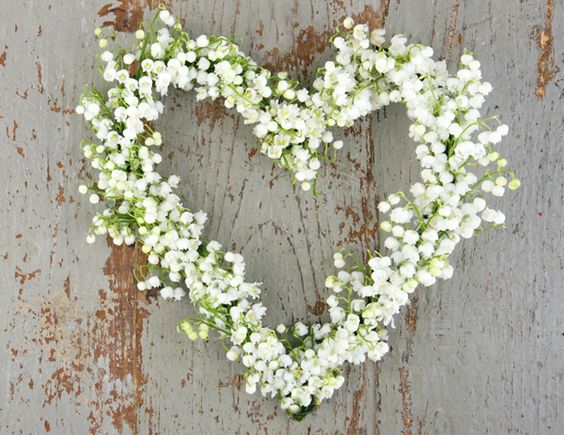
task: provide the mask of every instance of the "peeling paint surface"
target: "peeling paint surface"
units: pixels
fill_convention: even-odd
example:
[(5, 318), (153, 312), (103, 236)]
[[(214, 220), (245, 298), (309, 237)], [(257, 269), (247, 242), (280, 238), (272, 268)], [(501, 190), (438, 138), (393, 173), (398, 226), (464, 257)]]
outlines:
[[(275, 71), (288, 68), (291, 76), (311, 85), (316, 68), (333, 54), (326, 40), (345, 15), (429, 45), (453, 68), (464, 47), (474, 51), (494, 89), (486, 107), (513, 127), (501, 147), (519, 172), (524, 188), (498, 203), (507, 215), (507, 230), (487, 233), (460, 245), (453, 279), (415, 294), (390, 333), (391, 353), (380, 363), (345, 368), (346, 385), (311, 417), (300, 424), (287, 419), (275, 401), (245, 394), (241, 366), (229, 363), (219, 342), (193, 343), (175, 333), (177, 322), (192, 314), (190, 305), (166, 302), (136, 290), (132, 270), (146, 260), (138, 249), (112, 246), (102, 241), (87, 246), (84, 238), (95, 208), (76, 192), (79, 181), (93, 174), (82, 159), (79, 144), (88, 129), (72, 112), (84, 84), (96, 81), (94, 27), (103, 23), (120, 32), (133, 32), (160, 0), (114, 0), (39, 2), (24, 0), (6, 3), (0, 18), (0, 175), (3, 205), (0, 209), (0, 308), (0, 433), (241, 434), (442, 434), (475, 433), (564, 434), (563, 400), (564, 304), (562, 289), (563, 251), (562, 73), (563, 7), (555, 0), (510, 2), (449, 0), (438, 2), (411, 0), (281, 0), (166, 1), (194, 36), (204, 33), (234, 35), (246, 53)], [(331, 255), (337, 249), (347, 247), (360, 256), (382, 243), (375, 204), (388, 193), (408, 187), (416, 169), (404, 108), (392, 105), (338, 134), (346, 143), (336, 162), (320, 171), (320, 198), (311, 198), (290, 186), (286, 174), (257, 152), (251, 130), (219, 101), (197, 103), (191, 94), (172, 92), (165, 101), (166, 115), (157, 123), (166, 140), (161, 171), (182, 176), (180, 195), (193, 209), (204, 209), (210, 217), (206, 233), (246, 256), (248, 277), (264, 283), (264, 299), (272, 324), (326, 316), (324, 277), (331, 272)]]
[(553, 19), (554, 21), (554, 0), (547, 0), (546, 7), (545, 24), (541, 27), (534, 27), (533, 36), (537, 43), (540, 52), (538, 62), (538, 69), (537, 86), (535, 90), (536, 95), (541, 99), (545, 97), (547, 84), (554, 79), (556, 74), (559, 70), (555, 63), (554, 52)]

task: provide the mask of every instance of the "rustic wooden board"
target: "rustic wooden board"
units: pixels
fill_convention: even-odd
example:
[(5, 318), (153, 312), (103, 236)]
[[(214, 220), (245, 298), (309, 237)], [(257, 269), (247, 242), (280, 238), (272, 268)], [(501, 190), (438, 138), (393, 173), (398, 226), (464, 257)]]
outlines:
[[(562, 61), (562, 2), (551, 0), (494, 1), (348, 0), (224, 0), (172, 1), (170, 6), (194, 33), (234, 34), (248, 53), (274, 70), (289, 69), (293, 76), (311, 84), (315, 68), (332, 55), (325, 42), (339, 20), (349, 14), (432, 46), (453, 68), (463, 46), (475, 51), (495, 89), (487, 105), (513, 127), (502, 146), (523, 180), (523, 189), (498, 201), (508, 215), (508, 230), (483, 235), (463, 244), (456, 254), (455, 278), (416, 295), (391, 334), (392, 351), (382, 363), (349, 368), (346, 386), (303, 423), (290, 422), (273, 401), (246, 394), (241, 387), (240, 367), (227, 362), (218, 343), (193, 343), (174, 333), (176, 323), (191, 311), (187, 304), (168, 303), (135, 291), (130, 269), (142, 258), (132, 249), (114, 248), (102, 242), (89, 246), (83, 240), (94, 208), (76, 193), (77, 184), (90, 172), (80, 154), (79, 139), (88, 133), (83, 122), (71, 113), (84, 84), (98, 79), (93, 64), (96, 49), (92, 28), (104, 21), (120, 30), (131, 31), (157, 1), (0, 1), (0, 142), (1, 146), (0, 273), (2, 295), (0, 323), (0, 433), (283, 433), (416, 434), (487, 433), (564, 434), (564, 351), (563, 242), (562, 83), (557, 64)], [(183, 176), (181, 195), (194, 208), (209, 212), (208, 234), (243, 253), (248, 258), (248, 276), (265, 283), (264, 299), (273, 322), (323, 315), (324, 276), (331, 271), (330, 256), (337, 247), (348, 246), (358, 253), (378, 244), (376, 201), (416, 175), (404, 111), (393, 105), (342, 134), (347, 144), (336, 164), (322, 171), (319, 185), (324, 194), (317, 201), (290, 187), (286, 175), (253, 150), (253, 137), (240, 118), (217, 103), (196, 103), (190, 95), (175, 93), (167, 98), (167, 117), (159, 123), (167, 142), (167, 159), (162, 168)]]

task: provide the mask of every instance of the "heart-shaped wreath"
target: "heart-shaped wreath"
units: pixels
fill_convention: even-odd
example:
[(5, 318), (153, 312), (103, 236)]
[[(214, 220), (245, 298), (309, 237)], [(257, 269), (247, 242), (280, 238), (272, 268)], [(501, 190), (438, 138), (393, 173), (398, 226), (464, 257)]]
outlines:
[[(360, 364), (368, 358), (377, 362), (388, 350), (386, 327), (418, 285), (431, 286), (438, 278), (449, 279), (454, 271), (448, 259), (461, 238), (470, 238), (477, 230), (504, 225), (504, 214), (487, 207), (483, 192), (502, 197), (506, 187), (517, 189), (520, 183), (494, 147), (508, 131), (507, 125), (490, 126), (493, 118), (483, 119), (479, 111), (492, 86), (481, 80), (480, 63), (467, 51), (455, 76), (449, 76), (444, 62), (433, 61), (433, 49), (419, 44), (407, 44), (404, 36), (395, 36), (387, 43), (382, 28), (373, 31), (347, 17), (331, 40), (338, 54), (319, 69), (311, 91), (301, 87), (285, 73), (272, 74), (242, 53), (234, 42), (224, 36), (189, 36), (167, 10), (161, 8), (152, 23), (135, 32), (138, 43), (134, 50), (117, 49), (101, 53), (103, 78), (115, 84), (105, 94), (92, 87), (82, 95), (76, 112), (85, 116), (98, 141), (83, 141), (84, 155), (99, 172), (98, 179), (79, 187), (81, 193), (89, 193), (92, 204), (104, 198), (109, 207), (95, 215), (87, 241), (94, 242), (95, 236), (108, 234), (116, 245), (140, 243), (149, 261), (138, 284), (139, 290), (160, 287), (163, 298), (182, 300), (186, 290), (199, 315), (180, 323), (179, 328), (191, 339), (208, 339), (209, 328), (216, 330), (226, 346), (229, 361), (241, 359), (246, 369), (246, 391), (253, 394), (258, 386), (262, 394), (280, 399), (281, 407), (298, 420), (304, 417), (345, 382), (340, 370), (346, 362)], [(259, 284), (245, 281), (245, 264), (240, 254), (223, 251), (219, 242), (201, 240), (206, 214), (187, 210), (173, 192), (180, 180), (175, 174), (164, 179), (154, 168), (162, 159), (156, 150), (163, 144), (161, 134), (150, 127), (164, 110), (158, 96), (165, 96), (170, 85), (185, 90), (195, 89), (198, 100), (223, 97), (225, 106), (238, 111), (260, 141), (260, 151), (291, 172), (294, 181), (315, 192), (317, 171), (324, 160), (331, 159), (343, 143), (334, 139), (330, 127), (350, 127), (355, 120), (393, 102), (402, 102), (412, 123), (408, 132), (418, 145), (415, 152), (421, 166), (421, 180), (410, 187), (411, 195), (395, 192), (377, 206), (380, 212), (390, 214), (380, 228), (390, 234), (383, 243), (388, 253), (371, 252), (366, 266), (349, 254), (335, 253), (334, 264), (339, 271), (324, 282), (335, 293), (327, 298), (331, 320), (325, 323), (264, 326), (262, 320), (267, 310), (259, 300)], [(96, 29), (100, 47), (105, 49), (109, 38)]]

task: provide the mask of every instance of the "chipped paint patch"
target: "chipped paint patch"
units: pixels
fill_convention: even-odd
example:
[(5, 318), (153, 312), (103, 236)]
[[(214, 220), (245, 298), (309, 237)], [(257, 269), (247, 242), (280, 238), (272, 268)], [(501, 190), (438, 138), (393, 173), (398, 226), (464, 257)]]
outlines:
[(0, 66), (5, 67), (6, 65), (7, 56), (7, 52), (6, 49), (9, 47), (5, 46), (5, 50), (2, 52), (0, 54)]
[(16, 95), (24, 100), (28, 100), (27, 99), (29, 95), (29, 89), (25, 89), (23, 92), (15, 91)]
[(258, 148), (254, 147), (248, 152), (247, 157), (247, 161), (249, 161), (249, 163), (256, 154), (257, 154), (258, 150)]
[(327, 40), (330, 36), (328, 31), (316, 32), (313, 26), (311, 25), (299, 32), (297, 40), (296, 39), (295, 54), (297, 59), (302, 65), (307, 67), (312, 64), (316, 54), (319, 54), (324, 52), (328, 44)]
[(205, 122), (209, 122), (210, 128), (213, 129), (217, 122), (221, 120), (227, 116), (232, 116), (226, 110), (220, 98), (215, 100), (207, 100), (199, 102), (194, 109), (194, 113), (196, 118), (197, 125), (200, 126)]
[(38, 81), (37, 85), (37, 89), (40, 94), (44, 94), (43, 76), (42, 65), (40, 61), (38, 61), (40, 60), (36, 61), (37, 75)]
[(316, 303), (313, 305), (307, 305), (308, 311), (313, 314), (317, 316), (319, 316), (323, 314), (327, 308), (327, 305), (323, 299), (318, 295), (317, 298)]
[(56, 113), (61, 113), (65, 115), (70, 115), (74, 113), (74, 110), (70, 108), (63, 108), (59, 105), (58, 100), (57, 98), (53, 98), (49, 97), (48, 100), (49, 109), (53, 112)]
[(407, 339), (406, 350), (403, 356), (404, 363), (406, 364), (399, 369), (400, 377), (400, 389), (402, 408), (403, 435), (412, 435), (413, 417), (412, 408), (410, 374), (410, 363), (413, 352), (413, 347), (417, 324), (418, 295), (414, 294), (411, 298), (411, 302), (407, 307), (406, 319)]
[(401, 411), (403, 426), (402, 435), (412, 435), (412, 431), (411, 428), (413, 424), (413, 420), (411, 412), (411, 395), (410, 390), (409, 371), (407, 367), (402, 367), (399, 369), (400, 377), (400, 389), (402, 408), (402, 413)]
[(12, 141), (16, 141), (17, 130), (19, 126), (15, 119), (13, 122), (12, 131)]
[(444, 56), (447, 61), (450, 57), (450, 55), (456, 41), (456, 32), (458, 17), (460, 9), (460, 4), (457, 0), (452, 6), (449, 13), (448, 24), (447, 31), (445, 35), (445, 51)]
[(98, 10), (98, 17), (108, 18), (113, 15), (113, 19), (106, 19), (102, 25), (113, 27), (116, 31), (125, 32), (132, 32), (138, 29), (143, 19), (144, 9), (156, 9), (161, 3), (171, 9), (170, 1), (140, 0), (121, 0), (115, 2), (106, 4)]
[(327, 30), (318, 33), (311, 24), (304, 29), (300, 30), (296, 39), (293, 49), (286, 53), (281, 54), (279, 48), (275, 47), (265, 53), (271, 61), (265, 63), (265, 67), (273, 72), (277, 71), (288, 70), (304, 72), (304, 70), (310, 67), (316, 55), (324, 52), (328, 45), (328, 40), (332, 33)]
[(98, 16), (103, 17), (113, 16), (115, 18), (104, 21), (103, 26), (112, 26), (115, 30), (123, 32), (132, 32), (139, 28), (139, 25), (143, 17), (143, 8), (140, 1), (136, 0), (122, 0), (116, 3), (110, 3), (103, 6), (98, 12)]
[(104, 325), (108, 335), (95, 343), (95, 355), (97, 361), (107, 364), (108, 372), (101, 385), (101, 392), (108, 390), (113, 391), (112, 395), (119, 397), (118, 401), (106, 404), (110, 409), (113, 427), (120, 433), (126, 424), (135, 434), (137, 430), (138, 413), (143, 403), (142, 396), (143, 388), (147, 381), (142, 365), (142, 347), (141, 340), (143, 332), (143, 324), (149, 313), (144, 306), (147, 302), (145, 294), (138, 291), (132, 273), (133, 268), (142, 261), (142, 255), (139, 249), (126, 246), (119, 247), (109, 243), (112, 251), (104, 267), (104, 272), (109, 279), (109, 284), (114, 296), (111, 309), (106, 311), (110, 320)]
[[(355, 22), (360, 23), (367, 23), (370, 29), (374, 29), (383, 28), (388, 14), (389, 8), (389, 0), (385, 0), (381, 2), (379, 10), (374, 9), (373, 7), (367, 4), (364, 7), (363, 11), (359, 13), (351, 15)], [(344, 15), (340, 21), (345, 18)]]
[[(142, 372), (141, 340), (143, 321), (149, 313), (144, 307), (144, 299), (135, 287), (131, 271), (139, 258), (138, 252), (134, 248), (114, 247), (105, 265), (104, 271), (108, 277), (111, 296), (103, 289), (99, 293), (100, 309), (96, 310), (93, 317), (86, 320), (88, 341), (83, 341), (83, 334), (71, 331), (84, 328), (71, 328), (67, 321), (63, 325), (57, 300), (69, 300), (71, 295), (71, 284), (69, 276), (64, 282), (62, 295), (44, 307), (42, 311), (45, 324), (42, 335), (44, 342), (63, 343), (75, 343), (70, 349), (58, 349), (53, 358), (58, 367), (44, 386), (48, 405), (59, 399), (65, 394), (74, 398), (76, 407), (87, 407), (92, 410), (88, 417), (91, 433), (99, 433), (107, 415), (117, 432), (123, 432), (126, 425), (135, 433), (137, 432), (137, 414), (142, 405), (141, 393), (147, 377)], [(96, 392), (96, 399), (83, 403), (87, 395), (82, 394), (83, 375), (89, 377), (88, 385), (93, 385)], [(82, 324), (81, 319), (70, 317), (71, 324)], [(74, 351), (75, 355), (69, 358)]]
[[(374, 220), (376, 216), (371, 210), (368, 201), (368, 197), (361, 198), (361, 214), (357, 213), (350, 205), (344, 209), (347, 217), (352, 219), (353, 224), (345, 241), (346, 245), (355, 242), (361, 242), (368, 246), (375, 240), (378, 234), (379, 228), (378, 222)], [(362, 223), (361, 220), (361, 215), (362, 217)]]
[(57, 190), (57, 194), (55, 199), (58, 206), (62, 205), (65, 201), (64, 190), (63, 186), (59, 184)]
[(535, 28), (531, 36), (535, 39), (540, 52), (538, 62), (538, 71), (537, 82), (535, 90), (535, 94), (542, 100), (546, 94), (546, 88), (549, 82), (553, 80), (559, 68), (555, 65), (553, 42), (553, 22), (554, 0), (548, 0), (546, 7), (545, 26), (541, 28)]
[(41, 272), (41, 269), (37, 269), (31, 272), (27, 273), (23, 272), (19, 267), (16, 267), (16, 269), (14, 273), (14, 279), (18, 281), (22, 285), (23, 285), (28, 281), (35, 279)]
[[(354, 159), (351, 155), (351, 151), (347, 153), (346, 158), (354, 167), (354, 171), (360, 182), (359, 191), (361, 192), (360, 203), (360, 208), (349, 205), (343, 208), (338, 206), (335, 212), (344, 211), (346, 219), (341, 222), (340, 229), (345, 228), (345, 222), (352, 222), (347, 235), (344, 239), (338, 242), (339, 246), (359, 243), (362, 247), (363, 256), (366, 262), (368, 259), (368, 251), (373, 249), (379, 233), (379, 218), (378, 213), (374, 213), (374, 209), (373, 205), (379, 202), (377, 190), (375, 189), (373, 169), (374, 170), (375, 161), (372, 125), (370, 122), (367, 129), (366, 134), (362, 137), (361, 141), (365, 157), (359, 160)], [(356, 138), (361, 134), (361, 128), (353, 129), (347, 129), (347, 133)], [(338, 178), (339, 174), (335, 172), (334, 176)]]
[[(36, 327), (11, 349), (13, 365), (20, 368), (10, 375), (8, 393), (12, 400), (25, 395), (24, 389), (36, 390), (37, 375), (30, 376), (19, 361), (28, 361), (30, 349), (39, 349), (38, 363), (41, 368), (39, 386), (38, 400), (44, 410), (64, 404), (73, 408), (80, 414), (87, 410), (84, 416), (90, 424), (90, 432), (94, 434), (105, 432), (109, 424), (118, 432), (138, 432), (137, 423), (143, 409), (142, 392), (147, 379), (142, 367), (142, 350), (141, 341), (144, 319), (148, 316), (145, 295), (137, 290), (131, 271), (134, 266), (144, 260), (140, 251), (126, 247), (113, 247), (103, 270), (108, 278), (108, 289), (100, 289), (98, 296), (98, 310), (85, 314), (79, 310), (71, 276), (67, 275), (58, 288), (51, 289), (48, 295), (26, 295), (25, 286), (31, 280), (38, 278), (41, 273), (40, 269), (27, 272), (16, 266), (14, 277), (20, 288), (16, 295), (17, 305), (14, 317), (27, 317)], [(61, 429), (58, 422), (50, 422), (50, 430), (57, 432)]]
[(358, 390), (355, 391), (353, 397), (353, 407), (351, 416), (350, 421), (347, 427), (347, 435), (356, 435), (360, 434), (359, 424), (360, 422), (360, 414), (361, 408), (363, 404), (362, 399), (364, 398), (366, 391), (366, 385), (363, 383)]

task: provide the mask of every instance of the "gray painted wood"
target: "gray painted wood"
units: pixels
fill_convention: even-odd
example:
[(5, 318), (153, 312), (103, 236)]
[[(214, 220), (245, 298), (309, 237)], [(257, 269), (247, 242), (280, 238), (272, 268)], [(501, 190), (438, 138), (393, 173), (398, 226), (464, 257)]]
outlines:
[[(79, 140), (88, 133), (82, 121), (71, 113), (83, 85), (95, 79), (93, 26), (105, 20), (120, 30), (130, 30), (154, 2), (132, 1), (0, 1), (0, 142), (1, 146), (0, 273), (2, 295), (0, 323), (0, 433), (315, 433), (420, 434), (481, 433), (555, 434), (564, 432), (563, 289), (562, 75), (557, 72), (562, 58), (562, 2), (550, 0), (494, 1), (341, 0), (267, 1), (172, 1), (171, 7), (194, 33), (234, 34), (248, 53), (274, 69), (288, 68), (294, 76), (310, 84), (316, 67), (333, 54), (324, 43), (338, 21), (350, 13), (429, 45), (454, 68), (463, 46), (475, 51), (495, 89), (487, 106), (513, 127), (502, 147), (523, 181), (523, 189), (497, 202), (507, 212), (508, 230), (484, 234), (460, 246), (453, 279), (417, 293), (412, 303), (399, 318), (390, 339), (393, 350), (381, 363), (348, 368), (347, 384), (302, 424), (289, 421), (274, 401), (247, 395), (240, 386), (240, 367), (227, 362), (218, 343), (193, 343), (174, 333), (176, 323), (190, 312), (188, 305), (163, 302), (134, 290), (130, 269), (143, 259), (133, 250), (83, 241), (94, 208), (75, 192), (79, 181), (90, 173), (80, 155)], [(253, 137), (237, 116), (212, 103), (196, 103), (191, 95), (175, 93), (167, 97), (167, 116), (159, 123), (168, 144), (162, 172), (174, 171), (183, 177), (181, 193), (187, 204), (210, 213), (207, 234), (241, 251), (248, 258), (248, 276), (265, 283), (264, 299), (272, 322), (314, 317), (323, 311), (323, 277), (331, 271), (331, 252), (346, 245), (359, 254), (378, 243), (376, 201), (399, 186), (406, 187), (416, 172), (404, 111), (393, 105), (342, 133), (347, 145), (335, 165), (321, 171), (321, 197), (315, 200), (289, 186), (287, 175), (252, 150)]]

